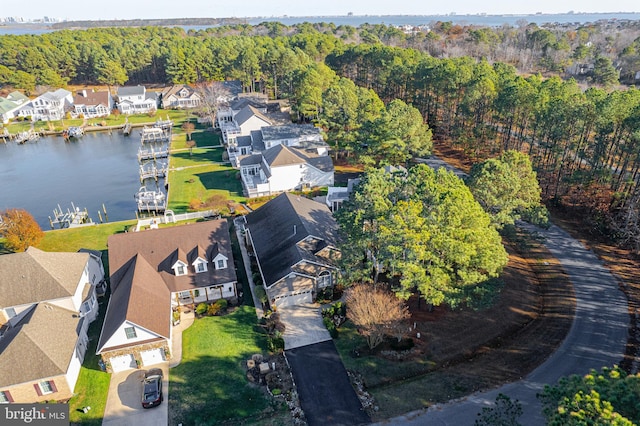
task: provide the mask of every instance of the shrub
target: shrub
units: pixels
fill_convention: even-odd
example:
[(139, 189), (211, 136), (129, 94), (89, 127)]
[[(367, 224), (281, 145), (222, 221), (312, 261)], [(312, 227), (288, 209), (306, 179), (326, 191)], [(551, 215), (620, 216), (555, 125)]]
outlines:
[(337, 338), (338, 334), (338, 331), (331, 317), (324, 316), (323, 318), (323, 322), (328, 331), (332, 338)]
[(219, 305), (215, 304), (212, 304), (208, 305), (207, 310), (207, 314), (211, 316), (215, 316), (216, 315), (220, 312), (220, 308)]
[(228, 306), (228, 301), (225, 299), (220, 299), (215, 302), (215, 303), (221, 310), (226, 309)]
[(208, 310), (208, 305), (205, 303), (201, 303), (197, 305), (196, 310), (195, 310), (198, 315), (204, 315)]
[(268, 337), (267, 344), (268, 350), (273, 353), (280, 353), (284, 351), (284, 339), (278, 334), (280, 333), (276, 333), (276, 335)]
[(263, 286), (259, 285), (255, 286), (255, 290), (256, 296), (261, 302), (261, 303), (265, 304), (268, 300), (266, 292)]

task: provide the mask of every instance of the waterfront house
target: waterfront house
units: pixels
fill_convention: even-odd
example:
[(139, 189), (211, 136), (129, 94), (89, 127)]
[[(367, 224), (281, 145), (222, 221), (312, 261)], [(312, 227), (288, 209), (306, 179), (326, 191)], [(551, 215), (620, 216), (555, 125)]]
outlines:
[(138, 114), (154, 112), (157, 110), (158, 94), (155, 92), (147, 92), (145, 87), (140, 85), (132, 86), (119, 87), (117, 90), (117, 109), (123, 114)]
[(229, 228), (226, 220), (221, 219), (173, 227), (113, 235), (108, 240), (112, 293), (98, 345), (97, 352), (111, 371), (115, 372), (158, 363), (169, 358), (172, 338), (172, 315), (186, 306), (193, 310), (193, 305), (215, 301), (222, 298), (232, 301), (237, 299), (237, 280), (231, 248)]
[(338, 226), (331, 212), (326, 205), (306, 198), (288, 193), (283, 193), (244, 217), (247, 244), (255, 255), (266, 292), (272, 306), (277, 308), (313, 302), (320, 291), (335, 284), (338, 271), (336, 263), (340, 256), (337, 246), (337, 236)]
[(60, 120), (64, 118), (67, 111), (71, 111), (73, 102), (72, 93), (64, 89), (58, 89), (52, 92), (47, 92), (28, 102), (18, 110), (17, 115), (22, 117), (29, 118), (33, 121), (49, 121)]
[(168, 109), (172, 108), (177, 109), (195, 108), (201, 105), (202, 100), (200, 94), (195, 91), (195, 89), (188, 85), (183, 84), (181, 85), (174, 85), (163, 90), (160, 95), (161, 103), (161, 108)]
[(0, 255), (0, 335), (0, 402), (31, 403), (52, 400), (67, 400), (72, 396), (88, 343), (87, 331), (89, 324), (96, 318), (98, 311), (96, 291), (104, 287), (104, 269), (98, 252), (86, 251), (75, 253), (50, 253), (31, 247), (25, 252)]
[(109, 91), (99, 91), (84, 90), (77, 92), (73, 100), (74, 110), (74, 115), (86, 118), (106, 117), (110, 115), (114, 105), (114, 100)]
[(17, 91), (12, 92), (5, 98), (0, 97), (0, 121), (5, 124), (17, 116), (17, 112), (24, 104), (29, 102), (29, 98)]

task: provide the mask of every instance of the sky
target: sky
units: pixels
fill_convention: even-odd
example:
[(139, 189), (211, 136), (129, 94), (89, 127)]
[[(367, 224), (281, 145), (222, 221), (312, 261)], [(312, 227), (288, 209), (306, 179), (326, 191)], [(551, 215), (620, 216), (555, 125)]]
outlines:
[(69, 20), (133, 19), (146, 18), (202, 18), (296, 16), (319, 16), (346, 15), (350, 13), (357, 15), (440, 15), (452, 13), (461, 14), (517, 14), (583, 12), (640, 12), (640, 0), (542, 0), (530, 1), (514, 0), (510, 1), (500, 0), (451, 0), (447, 1), (403, 0), (396, 1), (382, 0), (331, 0), (309, 1), (271, 0), (155, 0), (151, 1), (131, 0), (109, 0), (105, 2), (96, 2), (84, 0), (30, 0), (27, 8), (21, 1), (11, 0), (0, 0), (0, 17), (21, 17), (25, 19), (39, 19), (45, 16)]

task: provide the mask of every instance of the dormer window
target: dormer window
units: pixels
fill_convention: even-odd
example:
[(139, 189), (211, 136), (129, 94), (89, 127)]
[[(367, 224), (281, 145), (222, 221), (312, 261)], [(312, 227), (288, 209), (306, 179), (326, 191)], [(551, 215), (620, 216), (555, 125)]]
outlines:
[(205, 260), (199, 257), (193, 262), (193, 265), (196, 273), (200, 273), (208, 271), (207, 270), (207, 264)]
[(176, 276), (180, 276), (188, 274), (187, 273), (187, 264), (179, 260), (172, 266), (172, 268)]
[(227, 268), (227, 264), (228, 258), (219, 252), (213, 260), (213, 264), (215, 265), (215, 269), (218, 270), (225, 269)]

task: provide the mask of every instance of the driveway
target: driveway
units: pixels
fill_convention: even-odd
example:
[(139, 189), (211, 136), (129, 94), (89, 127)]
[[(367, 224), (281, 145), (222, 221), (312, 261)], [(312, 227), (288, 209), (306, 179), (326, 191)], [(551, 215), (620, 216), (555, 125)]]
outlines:
[(163, 393), (164, 400), (159, 406), (144, 410), (141, 406), (142, 379), (145, 369), (128, 370), (112, 374), (102, 426), (128, 426), (132, 425), (143, 426), (153, 426), (166, 425), (168, 421), (168, 361), (164, 363), (152, 366), (152, 368), (162, 368), (164, 376), (163, 381)]
[(308, 345), (331, 340), (331, 336), (323, 323), (320, 306), (316, 304), (305, 304), (307, 305), (289, 306), (283, 307), (278, 310), (280, 320), (285, 326), (285, 330), (283, 336), (285, 343), (285, 350), (293, 349)]
[(423, 425), (428, 424), (449, 425), (472, 424), (483, 407), (492, 405), (499, 392), (508, 395), (512, 400), (517, 399), (522, 403), (523, 414), (519, 420), (525, 426), (546, 424), (536, 395), (547, 384), (554, 384), (561, 377), (573, 374), (583, 375), (594, 369), (619, 364), (623, 357), (628, 335), (628, 321), (627, 302), (623, 293), (618, 287), (618, 282), (595, 255), (562, 229), (554, 225), (548, 230), (542, 230), (526, 224), (529, 230), (536, 232), (544, 238), (545, 245), (560, 262), (573, 284), (577, 303), (573, 324), (563, 343), (553, 355), (524, 379), (491, 391), (475, 394), (455, 402), (430, 407), (427, 411), (420, 410), (386, 421), (381, 424)]
[(360, 425), (370, 423), (370, 419), (364, 410), (350, 382), (344, 367), (332, 340), (284, 351), (291, 369), (294, 381), (297, 387), (300, 402), (309, 426), (319, 426), (328, 425), (336, 426), (345, 425)]

